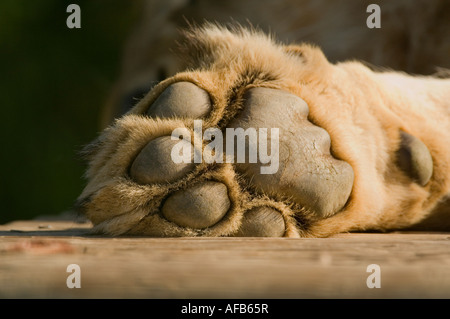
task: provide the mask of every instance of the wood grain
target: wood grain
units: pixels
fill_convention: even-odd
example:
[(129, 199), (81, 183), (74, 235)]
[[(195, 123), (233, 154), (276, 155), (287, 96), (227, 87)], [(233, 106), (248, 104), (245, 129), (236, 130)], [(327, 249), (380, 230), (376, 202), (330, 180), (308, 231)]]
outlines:
[[(111, 238), (89, 235), (90, 224), (58, 221), (19, 221), (0, 226), (0, 298), (7, 298), (450, 298), (450, 233), (365, 233), (343, 234), (330, 238), (320, 239), (252, 238), (149, 238), (131, 237)], [(68, 288), (65, 281), (70, 274), (66, 271), (68, 264), (79, 264), (81, 271), (81, 288)], [(381, 271), (381, 288), (368, 288), (366, 282), (368, 275), (367, 266), (371, 264), (379, 264)]]

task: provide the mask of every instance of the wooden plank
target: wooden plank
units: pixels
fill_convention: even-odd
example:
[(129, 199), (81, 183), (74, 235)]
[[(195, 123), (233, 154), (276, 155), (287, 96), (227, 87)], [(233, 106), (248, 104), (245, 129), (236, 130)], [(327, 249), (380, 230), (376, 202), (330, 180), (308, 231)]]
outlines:
[[(19, 221), (0, 226), (0, 297), (5, 298), (249, 298), (450, 298), (450, 233), (392, 233), (382, 234), (368, 233), (342, 234), (326, 239), (242, 238), (149, 238), (133, 237), (109, 238), (89, 235), (90, 224), (58, 221)], [(71, 264), (78, 264), (81, 270), (81, 288), (68, 288), (66, 282), (68, 275), (67, 266)], [(381, 270), (381, 288), (368, 288), (366, 281), (370, 274), (366, 267), (371, 264), (378, 264)]]

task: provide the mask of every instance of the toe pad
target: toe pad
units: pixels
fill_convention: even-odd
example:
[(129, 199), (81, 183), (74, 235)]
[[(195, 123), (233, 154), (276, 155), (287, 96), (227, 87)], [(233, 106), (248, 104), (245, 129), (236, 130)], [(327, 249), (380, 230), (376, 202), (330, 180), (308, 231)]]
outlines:
[(231, 205), (228, 195), (227, 187), (221, 183), (208, 181), (193, 186), (187, 189), (178, 191), (169, 197), (165, 202), (161, 210), (164, 217), (168, 220), (175, 223), (179, 226), (199, 229), (203, 229), (211, 226), (217, 223), (225, 216)]
[(199, 118), (208, 114), (211, 110), (211, 105), (210, 98), (207, 92), (194, 84), (189, 82), (178, 82), (168, 86), (148, 110), (147, 115), (154, 117), (168, 118), (175, 117)]
[(431, 177), (433, 172), (433, 161), (430, 152), (425, 144), (417, 138), (403, 131), (400, 133), (401, 143), (399, 150), (397, 152), (397, 158), (399, 167), (410, 177), (418, 183), (423, 186), (427, 184)]
[(267, 207), (256, 207), (245, 213), (243, 222), (240, 229), (234, 236), (241, 237), (282, 237), (285, 232), (285, 224), (283, 216), (277, 211), (271, 208)]
[[(192, 160), (190, 164), (182, 162), (177, 164), (171, 159), (171, 149), (178, 143), (190, 143), (183, 141), (185, 140), (177, 141), (171, 140), (171, 136), (162, 136), (151, 141), (142, 149), (132, 164), (130, 170), (130, 175), (133, 180), (140, 184), (166, 183), (175, 181), (180, 178), (181, 178), (194, 169), (195, 165)], [(187, 146), (191, 147), (191, 144)]]

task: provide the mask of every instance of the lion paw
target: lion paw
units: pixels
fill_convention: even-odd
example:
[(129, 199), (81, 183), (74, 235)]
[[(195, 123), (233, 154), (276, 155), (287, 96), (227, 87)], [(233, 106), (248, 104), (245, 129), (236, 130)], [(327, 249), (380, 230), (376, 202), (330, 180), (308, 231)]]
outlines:
[[(358, 108), (351, 103), (364, 104), (364, 97), (353, 98), (348, 89), (348, 97), (341, 85), (352, 82), (345, 72), (335, 72), (320, 52), (309, 47), (280, 47), (267, 43), (267, 38), (234, 38), (224, 31), (222, 41), (216, 41), (217, 33), (212, 32), (204, 50), (211, 56), (203, 56), (199, 69), (178, 74), (158, 84), (134, 107), (101, 134), (97, 140), (86, 148), (86, 156), (91, 161), (87, 173), (88, 183), (76, 204), (94, 224), (97, 231), (113, 235), (185, 236), (252, 236), (275, 237), (322, 236), (341, 231), (403, 225), (414, 218), (405, 214), (393, 217), (399, 204), (410, 207), (421, 201), (425, 193), (415, 183), (425, 187), (433, 174), (433, 160), (426, 145), (408, 133), (399, 133), (401, 125), (393, 117), (391, 126), (376, 125), (385, 114), (373, 112), (369, 106)], [(264, 58), (259, 57), (252, 48), (263, 45), (268, 49)], [(387, 199), (391, 189), (403, 194), (391, 202)], [(342, 121), (333, 121), (337, 112), (343, 112)], [(332, 77), (342, 76), (347, 82), (342, 83)], [(211, 42), (218, 50), (209, 52)], [(205, 34), (200, 34), (196, 40), (201, 42)], [(388, 154), (378, 156), (378, 149)], [(240, 47), (234, 51), (231, 44)]]
[[(301, 98), (282, 90), (260, 87), (247, 89), (243, 94), (241, 109), (229, 120), (225, 128), (219, 129), (221, 119), (219, 110), (215, 110), (209, 94), (205, 90), (190, 82), (180, 81), (167, 86), (141, 115), (130, 114), (119, 120), (108, 135), (127, 135), (127, 160), (115, 153), (111, 160), (126, 172), (123, 181), (116, 176), (108, 181), (115, 187), (101, 189), (100, 193), (110, 192), (116, 196), (121, 183), (135, 189), (110, 200), (116, 201), (116, 213), (104, 219), (97, 215), (89, 216), (89, 206), (96, 202), (99, 192), (94, 192), (83, 204), (89, 217), (97, 222), (97, 227), (111, 233), (141, 233), (153, 235), (210, 235), (279, 237), (296, 234), (297, 229), (295, 215), (290, 206), (295, 206), (321, 217), (332, 215), (342, 209), (349, 198), (353, 183), (353, 169), (345, 162), (334, 158), (330, 153), (330, 137), (326, 131), (308, 121), (308, 106)], [(122, 220), (129, 212), (124, 211), (120, 198), (129, 197), (125, 202), (132, 203), (135, 192), (140, 195), (148, 190), (147, 208), (139, 207), (139, 199), (125, 227), (114, 219)], [(188, 128), (193, 119), (206, 119), (200, 133), (201, 142), (196, 144), (196, 129)], [(207, 163), (206, 150), (214, 143), (213, 160)], [(174, 138), (173, 134), (178, 129), (184, 129), (185, 136)], [(202, 161), (195, 161), (196, 154), (204, 157)], [(117, 147), (117, 139), (112, 139), (111, 143)], [(138, 130), (145, 138), (136, 137)], [(136, 211), (147, 210), (135, 217)], [(109, 148), (104, 143), (101, 151)], [(214, 110), (216, 119), (210, 119)]]

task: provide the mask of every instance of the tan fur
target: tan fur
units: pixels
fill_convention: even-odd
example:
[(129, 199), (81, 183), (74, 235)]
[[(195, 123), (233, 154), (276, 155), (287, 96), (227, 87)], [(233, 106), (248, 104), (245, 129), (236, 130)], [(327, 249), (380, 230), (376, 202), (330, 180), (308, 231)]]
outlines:
[[(149, 89), (159, 81), (186, 69), (185, 56), (178, 54), (176, 42), (180, 40), (180, 30), (187, 27), (188, 23), (201, 24), (206, 20), (226, 24), (233, 21), (246, 25), (251, 24), (274, 36), (284, 43), (314, 43), (321, 48), (329, 60), (333, 62), (355, 59), (380, 67), (405, 71), (412, 74), (433, 74), (440, 68), (450, 68), (450, 2), (445, 0), (379, 0), (375, 2), (370, 0), (353, 1), (305, 0), (235, 0), (219, 1), (199, 0), (195, 1), (177, 0), (141, 0), (141, 14), (124, 47), (123, 59), (118, 79), (105, 105), (101, 119), (102, 128), (108, 126), (114, 118), (123, 114), (121, 109), (124, 98), (142, 98), (143, 91), (136, 93), (136, 89)], [(381, 9), (381, 29), (369, 29), (366, 25), (366, 20), (370, 14), (366, 11), (368, 4), (377, 3)]]
[[(89, 183), (79, 199), (79, 205), (100, 231), (114, 235), (125, 234), (141, 234), (157, 236), (227, 236), (236, 231), (245, 210), (265, 203), (281, 212), (287, 225), (286, 237), (308, 236), (321, 237), (340, 232), (375, 229), (382, 230), (399, 229), (415, 225), (432, 213), (438, 203), (450, 193), (450, 131), (450, 80), (427, 77), (413, 77), (397, 72), (375, 73), (359, 62), (329, 63), (320, 49), (311, 45), (285, 46), (278, 44), (261, 33), (238, 28), (232, 31), (212, 25), (186, 33), (185, 53), (192, 56), (192, 69), (178, 74), (160, 83), (127, 114), (104, 132), (88, 153), (91, 160), (87, 176)], [(157, 136), (168, 135), (176, 127), (192, 127), (192, 120), (155, 120), (141, 116), (166, 87), (178, 81), (189, 81), (209, 92), (215, 108), (204, 123), (204, 128), (216, 126), (223, 128), (240, 108), (243, 92), (250, 87), (268, 87), (287, 91), (304, 99), (310, 107), (310, 121), (325, 129), (331, 135), (333, 156), (349, 163), (355, 171), (355, 181), (348, 205), (336, 215), (320, 220), (289, 202), (277, 202), (262, 194), (255, 196), (234, 172), (231, 165), (211, 166), (200, 164), (196, 170), (178, 182), (170, 185), (137, 185), (128, 178), (127, 169), (139, 150), (149, 141)], [(205, 179), (219, 180), (228, 186), (232, 207), (226, 218), (207, 230), (184, 229), (164, 220), (157, 208), (168, 193)], [(400, 129), (417, 137), (429, 148), (434, 164), (433, 176), (426, 186), (420, 186), (397, 167), (395, 155), (400, 143)]]

